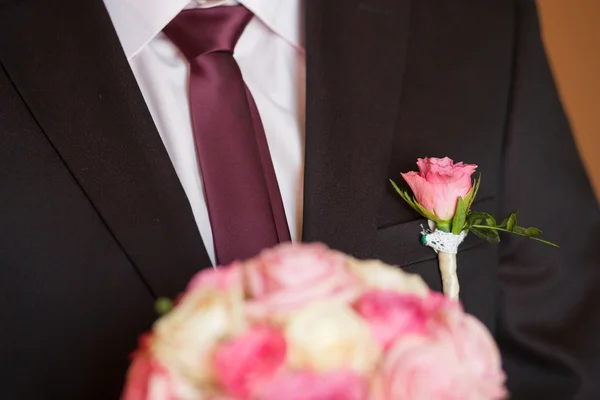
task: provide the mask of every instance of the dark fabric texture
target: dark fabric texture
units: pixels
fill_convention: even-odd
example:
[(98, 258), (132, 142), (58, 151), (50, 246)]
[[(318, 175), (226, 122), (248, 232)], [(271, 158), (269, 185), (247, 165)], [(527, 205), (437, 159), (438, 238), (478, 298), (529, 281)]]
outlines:
[[(419, 245), (419, 225), (425, 223), (392, 191), (388, 178), (400, 179), (399, 172), (415, 169), (418, 156), (447, 156), (479, 165), (483, 180), (475, 210), (505, 213), (519, 208), (521, 223), (544, 229), (546, 238), (562, 245), (558, 250), (524, 239), (503, 236), (500, 246), (489, 245), (469, 236), (458, 256), (461, 298), (467, 311), (481, 319), (495, 333), (502, 351), (512, 399), (600, 399), (600, 290), (600, 247), (591, 243), (600, 229), (600, 213), (574, 145), (545, 56), (533, 0), (463, 0), (444, 2), (429, 0), (306, 1), (307, 117), (303, 241), (320, 241), (358, 257), (376, 257), (419, 274), (437, 291), (441, 286), (434, 252)], [(154, 296), (175, 296), (195, 272), (210, 265), (187, 199), (150, 116), (101, 0), (16, 0), (0, 3), (0, 168), (0, 386), (3, 399), (117, 399), (129, 358), (139, 334), (151, 328)]]

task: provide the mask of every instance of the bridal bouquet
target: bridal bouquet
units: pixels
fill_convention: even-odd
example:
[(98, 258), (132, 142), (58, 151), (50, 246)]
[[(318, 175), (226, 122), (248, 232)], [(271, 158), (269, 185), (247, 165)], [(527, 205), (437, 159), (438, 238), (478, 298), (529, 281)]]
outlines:
[(286, 244), (264, 252), (252, 259), (199, 273), (169, 311), (156, 322), (152, 331), (142, 338), (129, 371), (122, 400), (326, 400), (503, 399), (507, 396), (498, 349), (485, 327), (472, 316), (465, 314), (458, 302), (429, 290), (421, 278), (377, 261), (360, 261), (317, 244), (305, 245)]

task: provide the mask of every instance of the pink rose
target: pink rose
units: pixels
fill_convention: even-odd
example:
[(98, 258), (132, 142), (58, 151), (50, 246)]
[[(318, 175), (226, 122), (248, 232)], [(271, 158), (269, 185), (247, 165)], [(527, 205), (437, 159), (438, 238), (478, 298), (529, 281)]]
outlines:
[(286, 344), (283, 335), (277, 330), (266, 327), (254, 327), (237, 338), (221, 345), (216, 351), (214, 357), (215, 374), (219, 383), (224, 390), (226, 394), (242, 398), (255, 398), (265, 385), (284, 364), (286, 355)]
[(399, 399), (422, 400), (496, 400), (505, 398), (507, 393), (504, 387), (505, 376), (502, 371), (499, 352), (491, 336), (484, 326), (474, 317), (464, 314), (460, 307), (438, 307), (438, 315), (433, 315), (426, 334), (407, 335), (398, 338), (385, 357), (373, 385), (370, 400), (388, 400)]
[(196, 274), (188, 284), (186, 291), (191, 291), (206, 287), (219, 290), (225, 290), (242, 284), (241, 266), (238, 264), (232, 264), (231, 266), (223, 267), (217, 267), (213, 269), (206, 269)]
[(137, 352), (127, 374), (127, 380), (124, 391), (120, 400), (144, 400), (148, 398), (149, 382), (156, 371), (158, 376), (163, 372), (163, 368), (145, 352)]
[(439, 308), (445, 306), (448, 302), (444, 296), (432, 294), (423, 298), (412, 294), (401, 294), (395, 291), (387, 290), (376, 290), (365, 293), (354, 305), (355, 310), (367, 321), (374, 335), (382, 346), (386, 349), (399, 337), (408, 334), (423, 334), (427, 332), (428, 325), (432, 317), (438, 312)]
[(269, 400), (362, 400), (366, 398), (368, 390), (366, 380), (355, 373), (350, 371), (336, 371), (332, 372), (317, 374), (310, 372), (298, 372), (285, 374), (277, 378), (269, 387), (266, 394), (263, 399)]
[(451, 159), (446, 157), (442, 159), (432, 158), (418, 159), (419, 172), (410, 172), (401, 174), (411, 188), (416, 199), (422, 206), (442, 220), (450, 220), (453, 216), (455, 212), (457, 203), (459, 197), (464, 197), (470, 190), (472, 186), (471, 177), (478, 165), (466, 164), (460, 162), (455, 164)]
[(257, 257), (244, 263), (247, 290), (252, 297), (247, 304), (247, 310), (250, 316), (259, 317), (276, 316), (299, 308), (311, 302), (321, 299), (338, 299), (342, 301), (351, 301), (359, 295), (362, 286), (354, 275), (350, 273), (347, 264), (347, 257), (341, 253), (333, 251), (320, 244), (283, 244), (273, 249), (264, 251)]
[(149, 341), (148, 337), (142, 339), (142, 349), (136, 352), (133, 362), (128, 371), (126, 384), (120, 400), (192, 400), (200, 398), (201, 394), (192, 386), (187, 383), (182, 377), (178, 376), (150, 354), (145, 343)]

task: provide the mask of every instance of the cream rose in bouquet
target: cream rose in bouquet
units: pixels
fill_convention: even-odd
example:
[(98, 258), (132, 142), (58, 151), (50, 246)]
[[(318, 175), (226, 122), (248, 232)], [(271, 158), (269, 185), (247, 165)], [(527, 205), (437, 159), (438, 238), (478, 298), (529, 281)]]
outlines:
[(139, 348), (134, 355), (123, 394), (122, 400), (244, 400), (330, 400), (503, 399), (507, 396), (498, 349), (486, 328), (474, 318), (464, 313), (459, 303), (431, 291), (419, 277), (377, 261), (360, 261), (317, 244), (305, 245), (286, 244), (264, 252), (251, 260), (201, 272), (194, 278), (171, 310), (156, 322), (152, 331), (141, 339)]

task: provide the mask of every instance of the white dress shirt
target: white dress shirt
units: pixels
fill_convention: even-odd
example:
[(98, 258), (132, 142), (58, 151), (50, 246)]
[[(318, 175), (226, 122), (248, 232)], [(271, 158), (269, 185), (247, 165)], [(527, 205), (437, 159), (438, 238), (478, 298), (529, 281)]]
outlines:
[[(234, 57), (239, 65), (245, 82), (254, 98), (263, 123), (290, 230), (292, 240), (299, 240), (301, 235), (303, 170), (305, 81), (305, 57), (300, 38), (300, 0), (239, 0), (255, 15), (243, 32), (234, 50)], [(176, 0), (103, 0), (150, 112), (190, 203), (195, 219), (211, 260), (215, 262), (213, 238), (194, 143), (188, 99), (188, 63), (175, 46), (161, 31), (182, 10), (188, 8), (238, 4), (238, 1)]]

